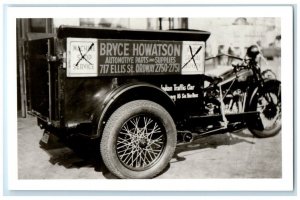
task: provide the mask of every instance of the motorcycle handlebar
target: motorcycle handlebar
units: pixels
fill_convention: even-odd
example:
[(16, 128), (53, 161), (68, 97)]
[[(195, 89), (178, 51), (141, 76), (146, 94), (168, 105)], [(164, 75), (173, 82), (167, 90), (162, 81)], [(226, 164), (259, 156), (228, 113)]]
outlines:
[(216, 58), (223, 56), (227, 56), (228, 57), (237, 59), (243, 61), (244, 59), (239, 57), (228, 54), (221, 53), (223, 54), (218, 54), (218, 55), (206, 58), (204, 59), (207, 60), (208, 60)]
[(249, 64), (248, 62), (252, 60), (251, 58), (246, 58), (248, 57), (242, 58), (232, 55), (223, 53), (222, 54), (218, 54), (218, 55), (206, 58), (204, 59), (207, 60), (208, 60), (216, 58), (223, 56), (227, 56), (227, 57), (236, 59), (241, 61), (243, 62), (235, 64), (233, 63), (231, 64), (233, 68), (237, 69), (235, 70), (245, 69), (243, 68), (247, 68), (249, 67), (248, 63)]
[(235, 68), (237, 70), (245, 68), (247, 68), (248, 65), (244, 62), (243, 63), (231, 64), (233, 68)]

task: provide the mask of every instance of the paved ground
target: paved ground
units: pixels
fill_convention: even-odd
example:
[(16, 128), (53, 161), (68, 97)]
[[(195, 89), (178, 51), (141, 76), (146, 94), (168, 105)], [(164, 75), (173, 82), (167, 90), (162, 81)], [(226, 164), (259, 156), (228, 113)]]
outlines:
[[(156, 178), (163, 179), (175, 179), (184, 178), (188, 179), (221, 178), (280, 178), (282, 173), (281, 156), (281, 133), (274, 137), (265, 139), (254, 138), (247, 129), (236, 133), (232, 133), (232, 139), (226, 134), (211, 136), (190, 144), (178, 147), (174, 156), (166, 170)], [(78, 141), (74, 141), (73, 151), (55, 139), (50, 149), (43, 148), (38, 144), (43, 132), (36, 124), (36, 119), (30, 116), (27, 118), (18, 118), (18, 171), (19, 179), (107, 179), (115, 177), (107, 171), (100, 162), (95, 159), (97, 152), (92, 151), (89, 144), (82, 145), (78, 149)]]

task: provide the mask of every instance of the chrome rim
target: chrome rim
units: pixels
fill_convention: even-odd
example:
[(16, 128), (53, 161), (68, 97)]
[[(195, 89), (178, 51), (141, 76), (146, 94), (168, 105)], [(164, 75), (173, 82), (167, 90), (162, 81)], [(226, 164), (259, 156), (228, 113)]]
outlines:
[(266, 95), (262, 96), (258, 99), (257, 111), (259, 111), (262, 122), (263, 125), (265, 130), (269, 130), (276, 126), (279, 121), (280, 123), (281, 115), (281, 102), (277, 95), (273, 93), (267, 93)]
[(160, 158), (164, 150), (165, 145), (166, 141), (166, 135), (164, 127), (158, 119), (154, 117), (146, 115), (139, 115), (131, 118), (124, 123), (121, 128), (118, 135), (116, 143), (116, 152), (119, 159), (122, 164), (126, 167), (133, 170), (144, 170), (149, 168), (157, 162)]

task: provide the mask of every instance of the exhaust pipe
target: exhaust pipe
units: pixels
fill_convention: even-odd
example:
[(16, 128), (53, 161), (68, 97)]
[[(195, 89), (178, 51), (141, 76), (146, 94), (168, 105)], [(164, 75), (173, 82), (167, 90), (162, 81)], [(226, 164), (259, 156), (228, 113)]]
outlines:
[(178, 142), (189, 143), (193, 141), (193, 136), (191, 132), (185, 131), (181, 131), (177, 133), (177, 138)]

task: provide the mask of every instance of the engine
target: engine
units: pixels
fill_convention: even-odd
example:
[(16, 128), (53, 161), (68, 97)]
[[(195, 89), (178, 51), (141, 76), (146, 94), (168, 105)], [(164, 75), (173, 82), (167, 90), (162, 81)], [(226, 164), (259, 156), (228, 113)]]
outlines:
[(245, 94), (241, 89), (237, 89), (233, 91), (232, 94), (230, 94), (226, 95), (224, 99), (225, 109), (225, 114), (234, 113), (236, 114), (237, 113), (243, 112), (243, 102)]
[[(222, 91), (224, 106), (224, 113), (227, 114), (235, 114), (243, 112), (244, 108), (243, 102), (244, 102), (246, 92), (241, 89), (242, 88), (237, 88), (237, 89), (226, 91)], [(205, 110), (208, 115), (214, 115), (219, 114), (221, 113), (220, 108), (220, 93), (219, 89), (215, 88), (214, 90), (208, 91), (205, 94), (206, 99), (205, 104)]]

